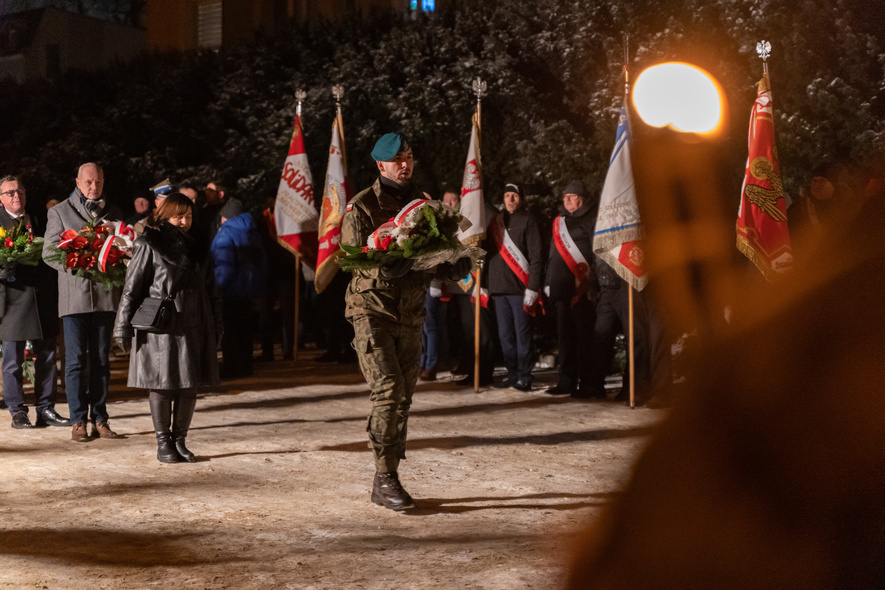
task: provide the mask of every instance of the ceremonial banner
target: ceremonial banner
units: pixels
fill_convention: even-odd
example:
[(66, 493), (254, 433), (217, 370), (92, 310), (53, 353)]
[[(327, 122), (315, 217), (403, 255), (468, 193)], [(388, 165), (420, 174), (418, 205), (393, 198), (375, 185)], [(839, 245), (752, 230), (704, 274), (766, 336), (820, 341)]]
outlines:
[(463, 218), (462, 225), (458, 235), (462, 243), (476, 245), (484, 238), (487, 221), (483, 195), (481, 167), (479, 122), (475, 113), (472, 119), (472, 130), (469, 148), (462, 183), (460, 213)]
[(783, 192), (775, 142), (772, 97), (767, 74), (759, 83), (757, 98), (751, 111), (748, 147), (748, 156), (736, 226), (738, 249), (753, 262), (767, 280), (772, 281), (780, 274), (792, 268), (793, 258), (787, 223), (786, 208)]
[(337, 259), (342, 253), (339, 247), (342, 221), (346, 206), (351, 196), (347, 189), (347, 171), (343, 132), (343, 121), (340, 112), (333, 123), (330, 150), (324, 188), (319, 235), (318, 253), (315, 282), (316, 291), (320, 293), (326, 288), (339, 270)]
[(312, 178), (305, 151), (300, 114), (297, 114), (288, 152), (277, 194), (274, 211), (275, 226), (278, 242), (303, 260), (305, 264), (311, 268), (316, 264), (318, 240), (317, 236), (318, 222), (318, 213), (315, 205)]
[(625, 103), (621, 108), (615, 143), (601, 196), (593, 243), (594, 252), (638, 292), (646, 286), (647, 276), (643, 265), (642, 230), (632, 170), (631, 155), (631, 134)]

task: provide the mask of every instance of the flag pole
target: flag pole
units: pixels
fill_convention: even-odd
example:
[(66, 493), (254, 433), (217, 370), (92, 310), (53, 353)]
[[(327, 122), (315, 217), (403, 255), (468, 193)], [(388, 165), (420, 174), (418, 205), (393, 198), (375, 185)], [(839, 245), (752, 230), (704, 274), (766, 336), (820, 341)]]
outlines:
[[(481, 286), (482, 262), (480, 262), (477, 267), (475, 275), (475, 311), (474, 340), (474, 392), (479, 394), (480, 370), (480, 358), (481, 354), (480, 339), (480, 322), (482, 291)], [(481, 99), (486, 93), (487, 84), (478, 77), (472, 81), (472, 87), (477, 99), (476, 111), (477, 127), (477, 142), (478, 148), (481, 146)], [(481, 158), (481, 151), (478, 149), (478, 159)], [(479, 247), (479, 239), (474, 246)], [(484, 202), (479, 205), (484, 208)]]
[[(296, 253), (295, 272), (295, 290), (294, 313), (293, 350), (293, 362), (297, 361), (298, 347), (299, 341), (298, 336), (298, 332), (300, 317), (300, 285), (301, 263), (301, 256)], [(303, 89), (299, 89), (294, 93), (297, 101), (296, 110), (296, 117), (300, 117), (302, 113), (302, 103), (306, 97), (306, 93)]]
[[(631, 282), (628, 282), (628, 366), (629, 388), (629, 404), (631, 409), (635, 409), (635, 348), (634, 325), (634, 288)], [(623, 37), (624, 58), (623, 69), (625, 84), (624, 90), (626, 104), (630, 91), (629, 68), (629, 34), (625, 33)]]

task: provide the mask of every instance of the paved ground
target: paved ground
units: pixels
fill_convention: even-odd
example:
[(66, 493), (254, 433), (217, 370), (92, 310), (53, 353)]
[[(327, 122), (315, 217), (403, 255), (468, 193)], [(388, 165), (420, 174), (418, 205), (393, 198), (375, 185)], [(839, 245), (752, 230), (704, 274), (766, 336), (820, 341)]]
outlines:
[[(0, 481), (0, 588), (260, 588), (545, 589), (560, 586), (574, 532), (596, 514), (626, 482), (630, 465), (663, 411), (630, 408), (611, 402), (588, 402), (506, 390), (474, 391), (456, 386), (446, 373), (439, 382), (419, 383), (410, 424), (409, 458), (401, 468), (401, 479), (420, 506), (409, 513), (394, 513), (369, 503), (373, 464), (366, 443), (367, 388), (355, 365), (318, 365), (308, 352), (297, 362), (260, 364), (254, 378), (226, 383), (221, 390), (201, 394), (188, 443), (201, 460), (194, 464), (159, 464), (145, 394), (125, 388), (125, 361), (116, 361), (110, 414), (112, 427), (127, 439), (72, 443), (67, 427), (20, 431), (0, 427), (0, 455), (4, 475)], [(539, 374), (538, 387), (554, 378)]]

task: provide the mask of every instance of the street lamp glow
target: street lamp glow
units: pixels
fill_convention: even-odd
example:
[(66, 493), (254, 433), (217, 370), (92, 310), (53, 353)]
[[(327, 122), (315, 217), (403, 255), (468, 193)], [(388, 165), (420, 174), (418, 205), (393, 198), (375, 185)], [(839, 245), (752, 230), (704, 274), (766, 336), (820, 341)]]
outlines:
[(653, 66), (642, 72), (637, 79), (633, 89), (633, 102), (639, 115), (645, 123), (655, 127), (670, 126), (679, 131), (699, 134), (712, 132), (719, 126), (723, 110), (723, 101), (718, 83), (705, 71), (695, 66), (683, 63), (670, 62)]

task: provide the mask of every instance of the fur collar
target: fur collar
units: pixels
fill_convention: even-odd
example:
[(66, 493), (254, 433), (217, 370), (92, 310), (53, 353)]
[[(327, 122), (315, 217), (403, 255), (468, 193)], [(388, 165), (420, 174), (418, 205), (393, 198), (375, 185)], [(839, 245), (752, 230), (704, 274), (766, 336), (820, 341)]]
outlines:
[(145, 226), (143, 235), (147, 243), (164, 261), (183, 269), (187, 269), (200, 262), (199, 247), (196, 239), (188, 233), (184, 232), (163, 220), (158, 227)]

